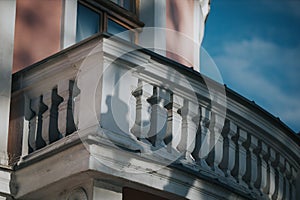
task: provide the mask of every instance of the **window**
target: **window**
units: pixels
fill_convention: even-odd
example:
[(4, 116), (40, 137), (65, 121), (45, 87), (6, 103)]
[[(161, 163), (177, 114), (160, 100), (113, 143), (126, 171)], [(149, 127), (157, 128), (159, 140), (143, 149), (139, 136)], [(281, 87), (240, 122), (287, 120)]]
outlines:
[(78, 4), (77, 13), (77, 18), (76, 37), (76, 42), (78, 42), (91, 36), (94, 34), (99, 32), (100, 28), (100, 21), (101, 17), (100, 14), (85, 6), (81, 4)]
[[(110, 19), (108, 19), (107, 32), (113, 35), (114, 35), (118, 34), (119, 37), (125, 40), (129, 41), (133, 41), (133, 33), (123, 26), (116, 22)], [(125, 32), (123, 33), (121, 32)], [(118, 33), (120, 33), (122, 34), (120, 34)]]
[[(131, 42), (135, 41), (135, 36), (137, 35), (135, 31), (128, 31), (128, 30), (137, 28), (143, 26), (143, 23), (139, 21), (135, 11), (135, 0), (111, 0), (109, 1), (105, 0), (101, 0), (90, 2), (91, 1), (80, 0), (77, 6), (77, 17), (76, 38), (76, 42), (79, 42), (99, 32), (106, 32), (113, 35), (119, 34), (118, 37)], [(125, 8), (126, 10), (122, 9)]]
[(132, 12), (136, 12), (134, 11), (135, 5), (135, 1), (133, 0), (110, 0), (113, 2), (117, 4), (127, 10)]

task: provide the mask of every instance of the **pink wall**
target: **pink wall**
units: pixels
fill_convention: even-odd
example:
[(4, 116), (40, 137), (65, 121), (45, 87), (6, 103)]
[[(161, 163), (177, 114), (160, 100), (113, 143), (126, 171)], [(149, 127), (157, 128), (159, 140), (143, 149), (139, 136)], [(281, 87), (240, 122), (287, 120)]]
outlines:
[[(32, 64), (57, 52), (60, 50), (61, 42), (61, 24), (62, 18), (63, 0), (17, 0), (16, 26), (15, 29), (14, 55), (13, 66), (13, 72), (16, 72)], [(194, 0), (166, 0), (166, 28), (175, 31), (171, 32), (167, 32), (167, 39), (166, 43), (167, 51), (167, 57), (188, 66), (192, 67), (194, 60), (194, 45), (193, 41), (194, 37)]]
[(34, 63), (59, 51), (60, 49), (61, 28), (62, 6), (62, 0), (17, 0), (16, 20), (15, 35), (14, 48), (13, 69), (13, 73), (18, 71)]
[(167, 32), (167, 51), (168, 49), (167, 57), (175, 60), (183, 64), (191, 67), (194, 60), (194, 50), (193, 52), (194, 44), (193, 40), (194, 38), (194, 0), (166, 0), (166, 28), (174, 30), (176, 32)]

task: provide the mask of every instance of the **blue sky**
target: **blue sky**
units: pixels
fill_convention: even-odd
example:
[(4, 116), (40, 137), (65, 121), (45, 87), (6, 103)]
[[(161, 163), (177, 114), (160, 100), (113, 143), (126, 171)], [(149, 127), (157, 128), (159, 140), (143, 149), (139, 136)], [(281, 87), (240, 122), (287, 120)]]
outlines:
[[(202, 46), (212, 58), (218, 67), (224, 83), (229, 87), (247, 98), (254, 101), (269, 112), (280, 119), (296, 132), (300, 132), (300, 0), (211, 0), (211, 11), (207, 21), (204, 40)], [(205, 74), (213, 78), (214, 76), (209, 69), (209, 66), (201, 66), (201, 71)]]

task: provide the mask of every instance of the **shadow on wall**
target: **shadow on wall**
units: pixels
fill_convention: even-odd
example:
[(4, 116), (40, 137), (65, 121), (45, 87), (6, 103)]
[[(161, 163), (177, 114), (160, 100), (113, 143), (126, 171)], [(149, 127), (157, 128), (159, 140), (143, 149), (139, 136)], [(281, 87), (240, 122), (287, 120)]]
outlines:
[[(109, 130), (105, 136), (111, 141), (113, 145), (126, 152), (130, 152), (140, 154), (140, 153), (151, 154), (149, 151), (159, 151), (160, 148), (165, 148), (172, 143), (172, 136), (166, 137), (168, 116), (167, 115), (167, 109), (162, 107), (165, 111), (160, 110), (155, 102), (159, 98), (154, 91), (156, 87), (153, 87), (153, 96), (149, 97), (147, 105), (149, 114), (148, 121), (144, 119), (141, 121), (135, 119), (133, 125), (130, 118), (133, 111), (129, 104), (137, 105), (131, 102), (128, 102), (128, 96), (133, 96), (131, 89), (136, 87), (138, 83), (134, 77), (132, 80), (125, 78), (127, 74), (132, 77), (132, 74), (126, 69), (122, 70), (122, 67), (110, 67), (105, 73), (102, 84), (103, 91), (101, 92), (103, 96), (102, 100), (106, 107), (101, 109), (100, 120), (99, 118), (101, 128), (105, 130)], [(191, 187), (194, 183), (197, 177), (193, 177), (188, 184), (184, 183), (179, 184), (186, 186), (180, 188), (180, 195), (177, 199), (186, 199), (184, 198), (188, 193)], [(171, 171), (170, 182), (163, 187), (165, 192), (175, 193), (176, 186), (172, 180), (178, 176), (174, 171)], [(135, 133), (133, 128), (135, 125), (141, 127), (149, 126), (148, 127), (147, 135), (140, 135), (140, 137)], [(140, 173), (132, 171), (137, 169), (131, 169), (129, 164), (129, 170), (112, 166), (116, 174), (123, 170), (130, 173)], [(165, 118), (164, 122), (160, 122), (155, 115), (165, 113)], [(177, 80), (175, 76), (170, 76), (168, 79), (172, 82), (176, 83)], [(126, 138), (127, 142), (122, 141), (120, 146), (116, 140), (122, 140), (122, 138)], [(178, 152), (178, 149), (168, 151), (171, 152)], [(112, 155), (118, 160), (119, 155)], [(130, 157), (126, 162), (130, 163)], [(102, 162), (100, 158), (96, 160)], [(164, 96), (165, 94), (159, 94)], [(174, 74), (170, 72), (169, 74)]]

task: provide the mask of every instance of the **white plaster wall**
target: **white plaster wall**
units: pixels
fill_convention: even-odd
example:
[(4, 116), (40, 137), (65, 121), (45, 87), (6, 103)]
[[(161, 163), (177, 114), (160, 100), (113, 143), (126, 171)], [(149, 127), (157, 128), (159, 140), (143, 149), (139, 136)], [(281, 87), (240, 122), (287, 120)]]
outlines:
[[(165, 49), (166, 51), (166, 32), (161, 29), (166, 27), (166, 1), (164, 0), (140, 0), (140, 20), (145, 23), (145, 27), (147, 29), (141, 33), (139, 38), (139, 43), (141, 46), (148, 47), (154, 47), (153, 51), (162, 55), (165, 56), (166, 54)], [(156, 28), (158, 29), (153, 29)]]
[(61, 49), (66, 48), (76, 43), (76, 32), (77, 12), (77, 0), (65, 0), (64, 2), (63, 9), (62, 30), (62, 45)]
[(0, 3), (0, 42), (1, 46), (0, 51), (0, 139), (0, 164), (5, 165), (7, 164), (8, 157), (7, 154), (7, 150), (8, 132), (10, 103), (11, 89), (11, 79), (13, 58), (14, 36), (14, 31), (16, 8), (16, 0), (2, 0)]
[[(10, 183), (10, 173), (5, 171), (0, 171), (0, 194), (10, 194), (9, 181)], [(1, 200), (1, 198), (2, 198), (6, 199), (5, 198), (0, 196), (0, 199)]]

